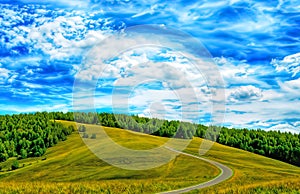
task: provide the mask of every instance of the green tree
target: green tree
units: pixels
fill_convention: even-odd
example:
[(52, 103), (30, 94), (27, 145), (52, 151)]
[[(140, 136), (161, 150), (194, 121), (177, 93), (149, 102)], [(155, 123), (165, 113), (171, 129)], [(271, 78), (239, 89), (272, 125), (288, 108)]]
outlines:
[(22, 159), (23, 159), (27, 158), (28, 154), (27, 155), (27, 150), (22, 148), (20, 152), (20, 155)]
[(19, 161), (18, 160), (14, 160), (11, 166), (11, 169), (14, 170), (19, 168)]

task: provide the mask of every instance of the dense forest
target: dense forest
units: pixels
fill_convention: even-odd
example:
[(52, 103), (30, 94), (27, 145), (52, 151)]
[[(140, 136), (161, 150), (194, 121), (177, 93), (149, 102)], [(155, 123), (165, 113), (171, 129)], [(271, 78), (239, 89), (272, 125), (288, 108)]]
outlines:
[[(277, 131), (252, 130), (244, 129), (231, 129), (224, 127), (208, 126), (186, 122), (162, 120), (163, 119), (140, 117), (136, 115), (131, 115), (104, 113), (87, 113), (79, 112), (75, 113), (51, 112), (44, 112), (42, 113), (11, 115), (0, 116), (0, 161), (4, 161), (9, 157), (17, 156), (21, 158), (36, 156), (40, 156), (44, 154), (47, 148), (52, 146), (61, 140), (65, 140), (67, 136), (73, 131), (72, 127), (67, 128), (54, 120), (62, 120), (75, 121), (81, 123), (96, 124), (104, 126), (121, 128), (154, 135), (159, 136), (191, 139), (194, 136), (204, 138), (215, 141), (222, 144), (241, 149), (300, 166), (300, 134), (295, 134)], [(85, 136), (92, 135), (84, 133)]]
[(42, 112), (44, 113), (26, 114), (11, 115), (0, 116), (0, 163), (6, 160), (10, 157), (17, 157), (23, 159), (29, 157), (35, 157), (42, 156), (45, 152), (47, 148), (52, 146), (56, 144), (60, 141), (66, 140), (67, 135), (71, 134), (74, 129), (72, 126), (68, 127), (63, 126), (61, 123), (51, 121), (50, 113)]
[(239, 148), (248, 151), (286, 162), (299, 166), (300, 166), (300, 134), (294, 134), (285, 132), (283, 133), (279, 131), (250, 130), (246, 129), (240, 130), (242, 129), (234, 129), (222, 128), (221, 132), (217, 140), (219, 143), (233, 147)]

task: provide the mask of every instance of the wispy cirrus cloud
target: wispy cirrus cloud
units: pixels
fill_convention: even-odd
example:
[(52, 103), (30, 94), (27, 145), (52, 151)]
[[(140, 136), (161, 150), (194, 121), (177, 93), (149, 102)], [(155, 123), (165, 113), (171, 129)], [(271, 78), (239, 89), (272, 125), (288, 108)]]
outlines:
[(271, 64), (274, 65), (275, 68), (277, 72), (281, 72), (284, 71), (293, 75), (291, 76), (294, 77), (300, 72), (300, 53), (295, 53), (297, 54), (294, 54), (286, 56), (281, 60), (276, 59), (272, 59)]

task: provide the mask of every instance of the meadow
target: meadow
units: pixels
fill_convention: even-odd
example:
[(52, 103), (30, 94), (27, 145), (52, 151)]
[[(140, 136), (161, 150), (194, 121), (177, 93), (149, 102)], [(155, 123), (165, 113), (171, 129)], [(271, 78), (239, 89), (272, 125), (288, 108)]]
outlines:
[[(232, 178), (215, 186), (203, 189), (200, 191), (196, 191), (193, 193), (300, 193), (300, 168), (280, 161), (249, 152), (215, 143), (209, 151), (203, 156), (212, 160), (217, 161), (233, 169), (234, 173)], [(199, 138), (195, 138), (186, 150), (187, 153), (197, 154), (199, 146), (202, 140)]]
[[(170, 162), (160, 167), (141, 171), (121, 169), (110, 165), (96, 157), (88, 148), (84, 143), (78, 132), (74, 132), (67, 139), (48, 149), (44, 155), (40, 157), (23, 159), (19, 160), (20, 168), (12, 171), (10, 169), (10, 165), (17, 158), (11, 158), (0, 164), (2, 168), (0, 175), (0, 192), (5, 193), (122, 193), (154, 193), (186, 187), (210, 180), (217, 176), (221, 172), (217, 168), (206, 162), (182, 155), (180, 155)], [(234, 175), (230, 179), (215, 186), (190, 192), (194, 193), (300, 193), (300, 168), (283, 162), (245, 151), (215, 143), (211, 149), (202, 157), (217, 161), (233, 169)], [(123, 146), (133, 149), (150, 149), (164, 144), (169, 139), (162, 137), (152, 136), (126, 130), (106, 127), (105, 131), (114, 141)], [(194, 137), (185, 152), (198, 155), (202, 139)], [(61, 121), (65, 126), (74, 125), (74, 123), (67, 121)], [(86, 125), (87, 128), (96, 128), (100, 126), (90, 125)]]

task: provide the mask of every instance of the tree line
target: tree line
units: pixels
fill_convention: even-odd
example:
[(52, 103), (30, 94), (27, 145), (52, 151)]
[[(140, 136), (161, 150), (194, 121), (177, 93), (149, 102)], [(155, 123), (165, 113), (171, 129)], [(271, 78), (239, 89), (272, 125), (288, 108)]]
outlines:
[(271, 131), (243, 129), (239, 129), (214, 126), (208, 126), (186, 122), (162, 120), (163, 119), (140, 117), (136, 115), (130, 115), (106, 113), (84, 113), (79, 113), (69, 113), (65, 114), (61, 113), (52, 113), (55, 118), (66, 120), (75, 118), (76, 122), (95, 124), (99, 124), (104, 126), (122, 128), (158, 136), (190, 139), (194, 136), (211, 140), (219, 143), (225, 145), (238, 148), (244, 150), (286, 162), (295, 165), (300, 166), (300, 134), (293, 134), (289, 132)]
[(272, 158), (280, 160), (295, 165), (300, 166), (300, 134), (293, 134), (289, 132), (271, 131), (266, 131), (258, 129), (259, 130), (238, 129), (234, 129), (222, 128), (221, 133), (216, 141), (222, 144), (252, 152)]
[[(47, 148), (53, 146), (58, 142), (66, 139), (67, 135), (71, 134), (74, 129), (72, 126), (67, 127), (54, 120), (62, 120), (75, 121), (79, 123), (96, 124), (109, 127), (121, 128), (158, 136), (190, 139), (195, 136), (215, 141), (221, 144), (241, 149), (283, 161), (295, 165), (300, 166), (300, 134), (293, 134), (288, 132), (272, 131), (241, 129), (213, 126), (205, 126), (205, 125), (173, 120), (172, 121), (155, 118), (140, 117), (136, 115), (132, 115), (105, 113), (99, 113), (69, 112), (65, 113), (61, 112), (41, 112), (43, 113), (26, 114), (10, 115), (0, 116), (0, 161), (4, 161), (10, 157), (17, 157), (22, 158), (40, 156), (44, 154)], [(86, 136), (90, 135), (91, 138), (97, 138), (90, 134), (85, 133)]]

